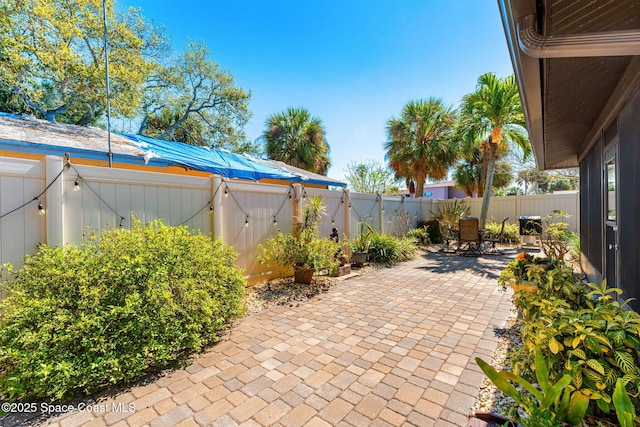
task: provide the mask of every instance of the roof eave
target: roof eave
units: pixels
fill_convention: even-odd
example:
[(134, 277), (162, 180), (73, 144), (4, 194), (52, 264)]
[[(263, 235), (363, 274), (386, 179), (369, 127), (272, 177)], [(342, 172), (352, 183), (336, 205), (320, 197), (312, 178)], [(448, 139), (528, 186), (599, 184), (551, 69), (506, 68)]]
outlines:
[[(542, 100), (542, 91), (540, 73), (540, 60), (527, 56), (520, 50), (517, 35), (517, 24), (519, 15), (530, 15), (534, 10), (514, 11), (511, 0), (497, 0), (504, 28), (508, 48), (521, 98), (529, 136), (538, 168), (543, 169), (548, 168), (545, 155)], [(517, 6), (526, 7), (521, 1)]]

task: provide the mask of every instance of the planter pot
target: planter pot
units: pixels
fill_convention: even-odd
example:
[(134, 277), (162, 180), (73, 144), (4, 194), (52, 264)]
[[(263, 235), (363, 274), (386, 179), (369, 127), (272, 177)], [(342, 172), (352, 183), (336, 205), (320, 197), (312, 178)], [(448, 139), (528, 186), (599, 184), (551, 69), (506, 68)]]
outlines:
[(312, 280), (313, 275), (315, 272), (315, 270), (310, 268), (306, 268), (308, 269), (303, 269), (295, 270), (294, 274), (294, 278), (296, 283), (305, 284), (310, 284)]
[(512, 289), (516, 292), (520, 291), (525, 292), (533, 293), (537, 292), (538, 288), (537, 285), (528, 283), (518, 283), (512, 285)]
[(351, 263), (356, 266), (359, 267), (363, 266), (366, 261), (367, 257), (367, 252), (358, 252), (354, 251), (351, 256)]
[(514, 423), (502, 417), (491, 413), (483, 412), (476, 412), (473, 418), (470, 419), (466, 427), (495, 427), (507, 425), (510, 427), (515, 427)]
[(351, 273), (351, 266), (349, 265), (344, 265), (338, 267), (336, 272), (331, 274), (332, 277), (338, 277), (346, 275)]

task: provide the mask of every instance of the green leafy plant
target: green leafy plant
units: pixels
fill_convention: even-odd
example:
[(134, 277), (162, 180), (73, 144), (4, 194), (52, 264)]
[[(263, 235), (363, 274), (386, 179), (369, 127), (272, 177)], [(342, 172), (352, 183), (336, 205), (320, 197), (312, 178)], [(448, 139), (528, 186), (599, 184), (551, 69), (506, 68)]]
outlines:
[(554, 210), (551, 214), (547, 216), (543, 222), (544, 223), (541, 242), (542, 249), (546, 256), (555, 260), (564, 261), (571, 248), (575, 233), (568, 228), (569, 224), (563, 221), (568, 216), (562, 211), (558, 210)]
[[(513, 224), (506, 222), (504, 228), (502, 235), (502, 242), (505, 243), (514, 244), (518, 243), (520, 238), (519, 233), (519, 227), (517, 224)], [(483, 237), (489, 239), (495, 239), (499, 238), (502, 226), (501, 222), (488, 221), (485, 226), (483, 234)]]
[(357, 252), (368, 252), (374, 232), (372, 228), (369, 224), (365, 222), (360, 222), (360, 232), (356, 236), (350, 243), (350, 250)]
[(553, 378), (557, 379), (562, 375), (567, 374), (571, 376), (571, 384), (576, 390), (580, 390), (596, 403), (591, 409), (593, 413), (609, 414), (614, 409), (612, 399), (617, 379), (622, 378), (633, 395), (637, 397), (640, 380), (640, 368), (637, 363), (640, 358), (640, 314), (629, 310), (624, 310), (618, 302), (612, 300), (611, 293), (619, 293), (603, 285), (588, 285), (592, 290), (578, 307), (569, 303), (559, 292), (555, 295), (534, 295), (529, 303), (537, 308), (537, 314), (533, 320), (524, 324), (522, 328), (523, 346), (512, 358), (513, 368), (520, 372), (526, 372), (531, 363), (533, 353), (537, 348), (544, 353), (549, 363)]
[(410, 230), (407, 234), (407, 236), (412, 238), (421, 246), (426, 246), (431, 244), (429, 233), (427, 229), (423, 227)]
[(630, 397), (626, 389), (625, 388), (623, 379), (617, 378), (613, 396), (613, 400), (616, 412), (617, 418), (620, 424), (620, 427), (634, 427), (639, 424), (636, 421), (636, 412)]
[(296, 272), (311, 269), (316, 271), (330, 269), (336, 262), (336, 255), (339, 249), (339, 245), (331, 239), (318, 237), (319, 231), (319, 222), (325, 210), (321, 197), (311, 197), (307, 201), (301, 213), (301, 220), (295, 224), (291, 234), (285, 234), (281, 232), (267, 240), (264, 245), (259, 245), (258, 260), (262, 263), (271, 266), (290, 268)]
[(64, 401), (82, 394), (90, 394), (112, 385), (130, 382), (186, 360), (191, 353), (200, 351), (217, 340), (229, 320), (243, 313), (245, 282), (241, 269), (234, 264), (238, 254), (218, 240), (191, 232), (185, 227), (170, 227), (157, 220), (144, 226), (134, 219), (130, 230), (118, 228), (101, 232), (100, 237), (90, 233), (81, 244), (52, 248), (41, 244), (36, 255), (26, 257), (22, 268), (16, 271), (5, 269), (2, 275), (2, 285), (9, 293), (0, 305), (0, 400), (48, 399), (52, 401)]
[[(498, 286), (504, 292), (508, 286), (512, 286), (524, 282), (535, 284), (540, 280), (540, 274), (557, 267), (560, 263), (550, 258), (546, 258), (536, 257), (523, 251), (516, 256), (515, 260), (509, 263), (502, 271), (498, 279)], [(534, 276), (530, 277), (532, 273)]]
[(470, 216), (470, 206), (465, 199), (454, 199), (451, 201), (446, 201), (439, 203), (438, 208), (436, 212), (431, 211), (431, 214), (440, 221), (442, 227), (446, 229), (449, 228), (457, 228), (459, 219)]
[(438, 220), (432, 219), (428, 221), (420, 220), (418, 223), (418, 228), (426, 230), (428, 237), (430, 242), (436, 244), (442, 243), (443, 239), (443, 231), (440, 224)]
[(393, 264), (414, 258), (417, 249), (414, 239), (407, 237), (399, 237), (378, 233), (372, 233), (368, 254), (368, 258), (370, 262), (389, 264)]
[[(476, 362), (493, 383), (503, 392), (514, 400), (525, 411), (525, 416), (521, 416), (517, 411), (513, 411), (512, 415), (518, 418), (518, 422), (524, 426), (561, 426), (565, 422), (575, 425), (580, 425), (588, 407), (590, 397), (581, 391), (573, 389), (570, 385), (572, 376), (565, 374), (555, 382), (551, 380), (548, 365), (541, 350), (535, 349), (535, 375), (537, 386), (529, 382), (524, 378), (512, 372), (504, 370), (498, 372), (491, 366), (478, 357)], [(512, 385), (517, 384), (519, 388)]]

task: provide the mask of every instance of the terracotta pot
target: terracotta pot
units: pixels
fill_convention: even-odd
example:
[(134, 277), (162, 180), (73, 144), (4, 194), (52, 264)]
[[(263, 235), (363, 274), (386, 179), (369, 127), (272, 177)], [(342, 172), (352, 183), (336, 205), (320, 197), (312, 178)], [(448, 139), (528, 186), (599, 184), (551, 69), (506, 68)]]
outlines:
[(295, 270), (294, 274), (294, 278), (296, 283), (305, 284), (310, 284), (312, 280), (313, 275), (315, 272), (315, 270), (311, 268), (306, 268), (308, 269), (303, 269)]

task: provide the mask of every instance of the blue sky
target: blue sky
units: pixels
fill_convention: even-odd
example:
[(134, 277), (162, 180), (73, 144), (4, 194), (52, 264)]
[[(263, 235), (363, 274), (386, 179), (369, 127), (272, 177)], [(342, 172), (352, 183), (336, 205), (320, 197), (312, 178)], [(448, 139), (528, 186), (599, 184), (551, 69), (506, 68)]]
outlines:
[(222, 1), (184, 0), (178, 3), (154, 0), (119, 0), (119, 6), (141, 6), (144, 15), (158, 25), (164, 25), (175, 51), (181, 51), (187, 40), (204, 41), (212, 53), (211, 58), (233, 74), (238, 85), (252, 93), (250, 105), (253, 116), (245, 130), (248, 138), (255, 139), (263, 132), (266, 117), (289, 107), (304, 107), (323, 121), (331, 151), (330, 177), (342, 179), (349, 162), (371, 159), (384, 161), (385, 124), (389, 118), (399, 114), (404, 104), (410, 100), (434, 96), (443, 98), (446, 103), (457, 106), (463, 95), (474, 90), (478, 75), (491, 71), (502, 77), (513, 73), (496, 0), (453, 0), (445, 1), (423, 0), (315, 0)]

